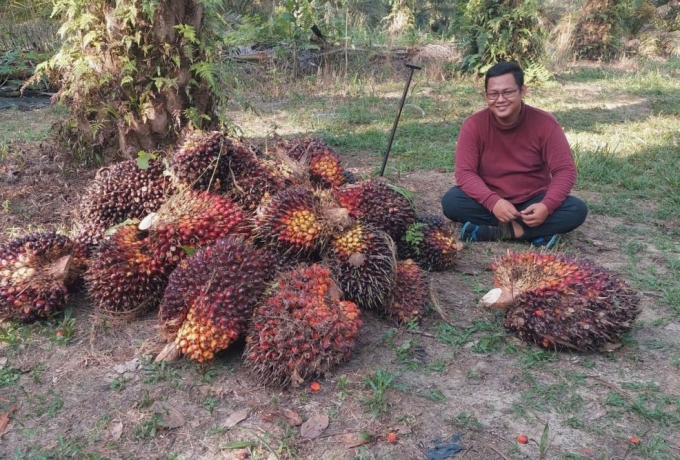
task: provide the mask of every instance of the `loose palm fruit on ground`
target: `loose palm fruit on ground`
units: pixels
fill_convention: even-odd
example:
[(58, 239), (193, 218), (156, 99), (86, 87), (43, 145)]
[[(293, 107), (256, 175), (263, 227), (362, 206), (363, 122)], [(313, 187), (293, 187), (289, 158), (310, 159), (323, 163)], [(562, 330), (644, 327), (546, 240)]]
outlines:
[(311, 377), (324, 375), (349, 358), (354, 348), (362, 324), (359, 310), (353, 302), (340, 300), (341, 293), (332, 280), (328, 268), (315, 264), (280, 274), (268, 295), (259, 305), (254, 314), (244, 354), (244, 360), (254, 376), (264, 384), (285, 386), (293, 382), (297, 384)]
[(333, 192), (341, 205), (349, 210), (350, 216), (384, 231), (394, 240), (398, 241), (404, 234), (409, 226), (416, 221), (416, 214), (409, 200), (402, 194), (377, 178), (361, 182), (336, 188)]
[(229, 169), (229, 150), (232, 142), (219, 131), (207, 132), (196, 130), (186, 135), (170, 159), (169, 166), (177, 183), (185, 188), (190, 188), (202, 191), (227, 191), (231, 185), (231, 177)]
[(310, 177), (314, 184), (323, 187), (329, 187), (340, 186), (346, 182), (346, 177), (344, 169), (340, 162), (339, 155), (326, 145), (324, 141), (318, 138), (307, 137), (278, 142), (277, 148), (285, 151), (288, 155), (308, 168)]
[(382, 310), (387, 316), (396, 319), (400, 324), (404, 324), (415, 321), (420, 322), (428, 310), (429, 302), (429, 285), (426, 273), (413, 261), (409, 259), (397, 263), (396, 279), (395, 284), (391, 292), (392, 296), (392, 301), (387, 304)]
[(143, 314), (157, 306), (163, 294), (171, 268), (167, 263), (156, 258), (151, 249), (145, 232), (140, 231), (136, 223), (118, 227), (115, 232), (102, 242), (90, 261), (85, 277), (87, 290), (97, 310), (107, 315), (130, 318)]
[(14, 239), (0, 246), (0, 320), (8, 320), (27, 323), (46, 317), (64, 308), (67, 298), (67, 289), (84, 269), (86, 261), (83, 248), (68, 237), (51, 232), (39, 232)]
[(510, 252), (494, 262), (495, 283), (498, 287), (485, 296), (483, 304), (495, 306), (499, 304), (507, 307), (504, 326), (519, 335), (523, 340), (548, 348), (568, 348), (578, 350), (598, 350), (609, 344), (618, 342), (622, 334), (630, 330), (640, 310), (638, 295), (613, 274), (589, 261), (565, 255), (533, 252), (521, 253)]
[(273, 254), (263, 249), (257, 249), (237, 237), (229, 237), (218, 241), (212, 246), (206, 247), (182, 262), (172, 273), (160, 306), (159, 319), (163, 333), (171, 339), (188, 358), (201, 362), (212, 359), (215, 353), (226, 348), (245, 332), (252, 315), (253, 308), (275, 274), (275, 262)]
[(106, 230), (129, 219), (140, 219), (152, 212), (158, 210), (173, 190), (169, 178), (163, 175), (163, 163), (159, 160), (150, 160), (148, 168), (144, 169), (139, 168), (136, 160), (128, 160), (100, 169), (95, 178), (86, 188), (79, 205), (76, 209), (76, 224), (78, 228), (77, 240), (90, 245), (96, 245), (103, 239)]
[(463, 247), (461, 243), (456, 240), (453, 224), (438, 215), (428, 214), (417, 217), (417, 221), (410, 225), (398, 243), (398, 255), (400, 259), (412, 259), (423, 269), (429, 271), (444, 271), (453, 268), (458, 257), (459, 252)]
[(193, 250), (214, 244), (217, 240), (230, 235), (237, 235), (248, 237), (251, 231), (244, 211), (228, 197), (222, 196), (209, 192), (203, 192), (192, 190), (184, 190), (170, 198), (152, 218), (148, 225), (149, 235), (149, 245), (155, 258), (164, 261), (173, 266), (186, 256), (189, 249)]
[(386, 233), (363, 223), (356, 223), (352, 228), (333, 237), (325, 254), (324, 262), (331, 270), (340, 287), (348, 299), (365, 308), (380, 308), (386, 305), (390, 300), (390, 294), (395, 281), (396, 273), (396, 261), (394, 244)]

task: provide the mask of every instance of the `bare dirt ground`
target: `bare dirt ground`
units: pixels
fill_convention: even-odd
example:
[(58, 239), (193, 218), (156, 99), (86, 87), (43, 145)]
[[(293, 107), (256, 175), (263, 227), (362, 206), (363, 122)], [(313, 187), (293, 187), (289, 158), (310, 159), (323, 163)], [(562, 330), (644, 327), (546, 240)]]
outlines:
[[(619, 410), (642, 392), (637, 385), (653, 384), (667, 398), (680, 398), (678, 368), (670, 365), (668, 350), (680, 346), (679, 322), (654, 322), (668, 313), (656, 304), (657, 292), (642, 293), (642, 312), (638, 325), (620, 348), (610, 353), (545, 352), (528, 346), (503, 330), (497, 314), (475, 306), (480, 296), (493, 285), (489, 263), (513, 244), (486, 243), (465, 246), (456, 270), (430, 276), (439, 311), (432, 311), (417, 330), (400, 329), (369, 312), (364, 317), (365, 325), (353, 358), (320, 381), (321, 390), (313, 393), (307, 385), (282, 390), (253, 385), (240, 360), (242, 344), (220, 354), (214, 362), (198, 364), (184, 360), (156, 365), (150, 361), (164, 346), (154, 314), (132, 323), (113, 322), (96, 314), (83, 293), (73, 294), (69, 317), (23, 328), (18, 336), (5, 324), (0, 342), (0, 426), (9, 421), (0, 435), (0, 458), (234, 459), (247, 453), (254, 459), (539, 459), (577, 458), (596, 459), (680, 458), (680, 435), (672, 422), (662, 431), (647, 418)], [(70, 211), (84, 183), (92, 177), (93, 171), (77, 171), (60, 161), (58, 153), (50, 146), (19, 145), (11, 162), (0, 162), (0, 209), (0, 243), (30, 228), (70, 229)], [(583, 227), (564, 239), (559, 247), (616, 270), (626, 262), (615, 229), (627, 223), (613, 218), (591, 215)], [(440, 212), (439, 199), (453, 181), (451, 173), (417, 171), (392, 180), (414, 192), (418, 212)], [(664, 456), (650, 456), (634, 448), (627, 438), (638, 435), (645, 441), (661, 433), (666, 447)], [(329, 425), (315, 440), (302, 437), (300, 423), (319, 415), (329, 416)], [(365, 382), (376, 374), (394, 377), (381, 396)], [(346, 167), (357, 172), (369, 172), (375, 166), (346, 157)], [(531, 442), (520, 446), (514, 438), (525, 433)], [(548, 444), (539, 445), (545, 426), (549, 426)], [(399, 434), (396, 444), (386, 441), (390, 431)], [(597, 195), (582, 193), (583, 199), (598, 200)], [(641, 233), (631, 232), (630, 238), (643, 240)], [(447, 457), (443, 446), (451, 448)]]

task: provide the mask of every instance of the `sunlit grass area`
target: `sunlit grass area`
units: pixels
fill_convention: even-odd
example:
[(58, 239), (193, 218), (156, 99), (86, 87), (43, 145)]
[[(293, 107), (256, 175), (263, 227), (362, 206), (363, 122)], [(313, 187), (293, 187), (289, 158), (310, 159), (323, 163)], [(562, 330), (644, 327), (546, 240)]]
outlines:
[[(680, 60), (663, 63), (640, 61), (629, 71), (599, 66), (578, 67), (556, 74), (554, 79), (542, 87), (530, 88), (525, 102), (553, 113), (563, 126), (574, 152), (580, 176), (576, 189), (600, 193), (603, 199), (593, 204), (597, 211), (625, 217), (637, 221), (648, 219), (676, 219), (680, 217), (680, 185), (677, 172), (680, 167), (680, 79), (673, 77), (680, 72)], [(295, 132), (321, 136), (342, 154), (360, 156), (369, 164), (378, 165), (385, 152), (404, 86), (397, 82), (381, 83), (358, 79), (356, 84), (350, 84), (344, 93), (305, 95), (303, 91), (295, 91), (290, 99), (277, 104), (275, 112), (265, 105), (260, 113), (265, 118), (276, 112), (279, 126), (295, 127)], [(460, 127), (465, 118), (486, 105), (481, 96), (482, 82), (464, 78), (436, 84), (419, 78), (416, 73), (406, 100), (391, 150), (387, 174), (419, 169), (453, 170), (455, 144)], [(266, 133), (251, 132), (245, 133), (259, 138)]]

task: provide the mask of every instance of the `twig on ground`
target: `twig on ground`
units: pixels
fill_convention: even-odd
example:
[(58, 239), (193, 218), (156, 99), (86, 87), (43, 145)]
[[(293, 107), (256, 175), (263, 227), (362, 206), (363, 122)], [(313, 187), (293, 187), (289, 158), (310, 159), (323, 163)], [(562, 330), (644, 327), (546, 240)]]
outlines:
[(506, 456), (501, 452), (493, 446), (490, 444), (486, 444), (486, 446), (487, 446), (493, 450), (505, 460), (509, 460), (507, 456)]
[(420, 335), (431, 338), (436, 338), (437, 336), (433, 334), (425, 332), (414, 330), (410, 330), (406, 329), (405, 331), (409, 333), (414, 334)]
[(631, 399), (631, 395), (626, 392), (614, 384), (603, 379), (597, 376), (588, 375), (587, 377), (595, 380), (605, 386), (611, 389), (621, 396), (627, 399)]

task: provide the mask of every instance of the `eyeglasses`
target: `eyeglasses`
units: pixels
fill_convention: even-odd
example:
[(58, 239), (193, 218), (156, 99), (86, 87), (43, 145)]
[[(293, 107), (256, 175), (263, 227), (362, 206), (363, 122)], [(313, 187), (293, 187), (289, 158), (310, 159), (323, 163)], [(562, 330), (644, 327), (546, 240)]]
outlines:
[(502, 96), (507, 100), (513, 98), (518, 89), (513, 89), (515, 90), (505, 90), (501, 92), (489, 92), (485, 93), (485, 96), (487, 100), (491, 101), (495, 101), (501, 96)]

